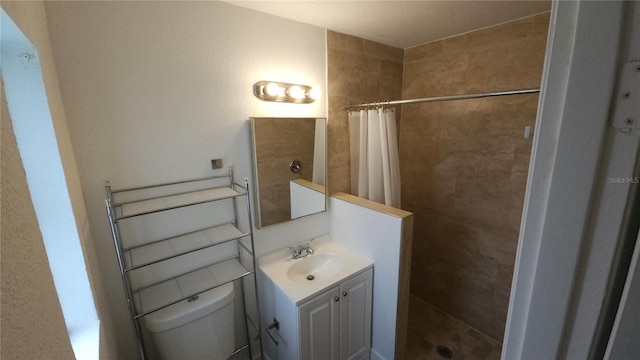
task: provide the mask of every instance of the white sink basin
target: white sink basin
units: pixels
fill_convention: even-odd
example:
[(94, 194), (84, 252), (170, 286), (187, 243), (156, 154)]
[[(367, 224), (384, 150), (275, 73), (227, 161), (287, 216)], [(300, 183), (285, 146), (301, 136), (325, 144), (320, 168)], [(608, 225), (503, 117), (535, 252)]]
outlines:
[(330, 241), (327, 236), (326, 240), (316, 239), (311, 244), (315, 254), (299, 259), (293, 259), (289, 251), (284, 250), (262, 257), (260, 268), (263, 274), (296, 304), (298, 305), (316, 294), (340, 282), (373, 266), (373, 262), (369, 259), (365, 258), (353, 251), (335, 242)]
[(337, 274), (342, 269), (342, 259), (338, 256), (334, 254), (326, 254), (321, 254), (309, 255), (301, 259), (295, 260), (294, 262), (289, 268), (286, 274), (289, 280), (298, 283), (307, 283), (311, 281), (323, 281)]

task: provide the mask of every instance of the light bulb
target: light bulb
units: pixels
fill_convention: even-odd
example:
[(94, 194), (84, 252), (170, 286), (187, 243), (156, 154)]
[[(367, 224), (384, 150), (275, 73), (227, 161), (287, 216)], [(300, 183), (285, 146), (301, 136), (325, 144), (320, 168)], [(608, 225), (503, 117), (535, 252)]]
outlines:
[(305, 90), (301, 87), (296, 85), (289, 87), (288, 92), (289, 96), (296, 99), (303, 99), (305, 96)]
[(279, 96), (283, 95), (284, 91), (285, 90), (278, 85), (278, 84), (271, 82), (264, 89), (264, 91), (266, 95), (276, 97), (274, 96)]
[(317, 88), (311, 88), (308, 93), (308, 97), (314, 100), (320, 99), (319, 98), (321, 93), (319, 89)]

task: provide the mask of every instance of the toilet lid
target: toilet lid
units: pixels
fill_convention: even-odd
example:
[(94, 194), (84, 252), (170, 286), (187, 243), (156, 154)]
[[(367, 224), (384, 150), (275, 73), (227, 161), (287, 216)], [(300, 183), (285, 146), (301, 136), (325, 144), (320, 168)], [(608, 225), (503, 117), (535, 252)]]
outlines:
[(144, 317), (145, 324), (148, 330), (155, 332), (159, 332), (169, 330), (178, 327), (212, 313), (226, 305), (232, 301), (234, 297), (234, 284), (231, 282), (200, 294), (152, 313)]

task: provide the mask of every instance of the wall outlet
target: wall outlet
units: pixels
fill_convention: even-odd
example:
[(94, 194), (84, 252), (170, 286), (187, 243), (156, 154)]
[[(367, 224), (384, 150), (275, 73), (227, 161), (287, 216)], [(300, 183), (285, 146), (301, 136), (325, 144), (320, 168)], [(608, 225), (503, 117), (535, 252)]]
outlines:
[(220, 169), (224, 166), (223, 165), (222, 159), (212, 159), (211, 162), (212, 169)]

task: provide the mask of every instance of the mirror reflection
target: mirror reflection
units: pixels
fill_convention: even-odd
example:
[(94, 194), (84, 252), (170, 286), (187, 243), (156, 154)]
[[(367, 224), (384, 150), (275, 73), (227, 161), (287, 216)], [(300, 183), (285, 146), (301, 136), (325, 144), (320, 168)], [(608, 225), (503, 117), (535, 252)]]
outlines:
[(254, 154), (254, 172), (256, 195), (256, 226), (259, 228), (280, 223), (326, 210), (326, 118), (251, 118), (252, 135)]

